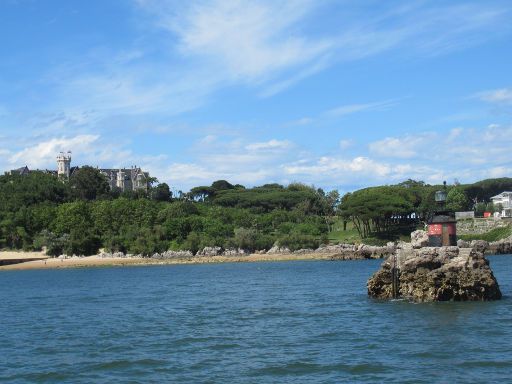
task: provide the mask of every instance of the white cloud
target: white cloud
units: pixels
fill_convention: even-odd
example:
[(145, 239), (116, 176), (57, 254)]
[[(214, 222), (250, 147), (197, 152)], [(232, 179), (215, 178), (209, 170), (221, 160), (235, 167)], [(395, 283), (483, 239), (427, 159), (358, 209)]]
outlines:
[[(331, 66), (348, 61), (354, 61), (395, 49), (401, 52), (444, 52), (466, 46), (499, 34), (495, 26), (508, 16), (507, 11), (487, 5), (432, 5), (420, 2), (404, 6), (384, 6), (383, 11), (373, 15), (355, 2), (346, 2), (343, 6), (310, 0), (263, 0), (259, 1), (223, 0), (184, 1), (170, 0), (138, 0), (139, 17), (137, 23), (138, 38), (131, 46), (121, 48), (97, 47), (72, 60), (62, 60), (60, 65), (48, 71), (42, 78), (48, 93), (39, 98), (47, 100), (41, 108), (53, 111), (72, 111), (76, 114), (95, 112), (95, 120), (120, 115), (159, 113), (169, 116), (183, 113), (199, 108), (219, 89), (235, 85), (248, 85), (256, 88), (260, 96), (269, 97)], [(341, 106), (332, 110), (332, 114), (340, 116), (373, 109), (385, 109), (391, 107), (384, 102)], [(339, 23), (323, 28), (322, 23), (312, 34), (310, 21), (323, 12), (330, 12), (339, 16)], [(155, 32), (158, 38), (150, 40), (140, 31)]]
[(401, 158), (406, 159), (425, 155), (425, 151), (427, 151), (429, 147), (429, 143), (435, 139), (437, 135), (429, 134), (420, 134), (418, 135), (408, 135), (400, 138), (394, 137), (388, 137), (382, 140), (370, 143), (368, 147), (371, 153), (378, 156), (392, 158)]
[(335, 177), (345, 174), (348, 172), (369, 175), (384, 176), (390, 173), (390, 168), (388, 164), (379, 163), (366, 157), (358, 157), (351, 159), (347, 159), (323, 156), (313, 163), (307, 164), (302, 163), (283, 166), (285, 171), (288, 175), (324, 175), (328, 174)]
[(290, 32), (290, 28), (303, 19), (314, 6), (314, 2), (305, 0), (293, 1), (245, 1), (233, 0), (227, 1), (218, 0), (214, 1), (188, 4), (177, 12), (173, 9), (161, 12), (162, 8), (158, 1), (160, 25), (176, 34), (180, 41), (180, 49), (183, 54), (209, 58), (237, 78), (259, 81), (273, 72), (312, 61), (330, 47), (329, 41), (312, 40)]
[(351, 104), (339, 106), (335, 108), (331, 109), (326, 112), (326, 115), (336, 117), (341, 117), (347, 115), (361, 112), (366, 111), (371, 111), (375, 110), (380, 111), (388, 110), (392, 106), (396, 105), (396, 101), (392, 100), (387, 100), (385, 101), (373, 102), (369, 103), (359, 104)]
[(136, 164), (151, 163), (156, 159), (163, 160), (162, 156), (153, 156), (135, 155), (127, 146), (129, 142), (118, 140), (114, 142), (109, 141), (99, 135), (83, 134), (73, 136), (67, 136), (48, 138), (42, 141), (32, 138), (27, 146), (20, 149), (7, 150), (0, 148), (0, 153), (4, 152), (7, 156), (0, 161), (0, 167), (4, 169), (17, 168), (26, 164), (31, 169), (56, 169), (56, 157), (59, 152), (72, 151), (72, 165), (88, 165), (109, 168), (113, 168), (124, 167)]
[(498, 89), (481, 92), (476, 95), (479, 98), (484, 101), (491, 103), (512, 105), (512, 88), (501, 88), (503, 89)]
[(280, 140), (273, 139), (266, 142), (264, 142), (252, 143), (245, 146), (246, 149), (250, 151), (260, 151), (281, 150), (290, 148), (292, 144), (289, 141), (285, 140), (280, 141)]
[(81, 135), (69, 138), (64, 137), (56, 138), (43, 142), (41, 142), (32, 147), (26, 148), (11, 155), (8, 160), (8, 164), (26, 164), (31, 168), (44, 167), (55, 163), (55, 157), (59, 152), (68, 150), (86, 153), (90, 152), (93, 145), (99, 139), (99, 135)]
[(352, 140), (341, 140), (340, 139), (339, 144), (340, 149), (345, 150), (353, 146), (354, 145), (354, 141)]

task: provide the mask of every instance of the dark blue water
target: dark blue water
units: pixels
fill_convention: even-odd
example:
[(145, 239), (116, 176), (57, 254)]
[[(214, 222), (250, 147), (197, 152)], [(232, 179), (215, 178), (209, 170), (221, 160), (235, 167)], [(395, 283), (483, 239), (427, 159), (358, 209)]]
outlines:
[(457, 303), (413, 304), (401, 301), (381, 302), (367, 298), (365, 281), (378, 267), (380, 261), (311, 262), (263, 263), (23, 271), (0, 272), (0, 382), (68, 383), (332, 383), (339, 382), (468, 383), (511, 382), (512, 372), (512, 256), (494, 256), (489, 259), (505, 296), (503, 301), (484, 303)]

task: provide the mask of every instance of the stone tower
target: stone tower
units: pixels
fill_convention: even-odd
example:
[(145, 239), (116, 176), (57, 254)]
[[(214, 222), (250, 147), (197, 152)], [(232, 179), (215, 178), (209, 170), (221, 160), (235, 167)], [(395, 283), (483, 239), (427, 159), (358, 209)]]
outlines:
[(60, 153), (57, 157), (57, 163), (58, 167), (57, 170), (58, 176), (64, 178), (68, 179), (70, 176), (70, 174), (71, 152), (68, 151), (67, 153), (61, 152)]

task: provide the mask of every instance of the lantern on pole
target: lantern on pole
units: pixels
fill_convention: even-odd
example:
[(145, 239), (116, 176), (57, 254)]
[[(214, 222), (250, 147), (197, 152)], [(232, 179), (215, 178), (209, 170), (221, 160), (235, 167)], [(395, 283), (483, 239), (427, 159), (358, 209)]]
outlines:
[(433, 247), (448, 246), (457, 246), (456, 229), (456, 221), (453, 212), (449, 211), (446, 206), (447, 192), (446, 182), (445, 180), (443, 189), (436, 192), (435, 195), (435, 200), (437, 205), (437, 209), (432, 219), (428, 224), (428, 230), (429, 246)]

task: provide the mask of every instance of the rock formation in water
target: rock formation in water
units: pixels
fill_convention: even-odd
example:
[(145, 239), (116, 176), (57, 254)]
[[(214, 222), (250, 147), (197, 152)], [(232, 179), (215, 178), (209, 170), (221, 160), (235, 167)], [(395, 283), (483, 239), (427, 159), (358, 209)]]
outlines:
[(413, 248), (420, 248), (428, 246), (429, 240), (427, 232), (422, 230), (417, 230), (411, 233), (411, 244)]
[(476, 241), (471, 248), (447, 247), (427, 247), (415, 249), (409, 244), (397, 249), (396, 256), (389, 257), (383, 262), (381, 267), (369, 280), (367, 286), (369, 295), (376, 298), (385, 299), (393, 299), (393, 267), (398, 268), (398, 296), (418, 302), (441, 301), (479, 301), (496, 300), (501, 298), (500, 289), (487, 260), (484, 256), (485, 244)]

